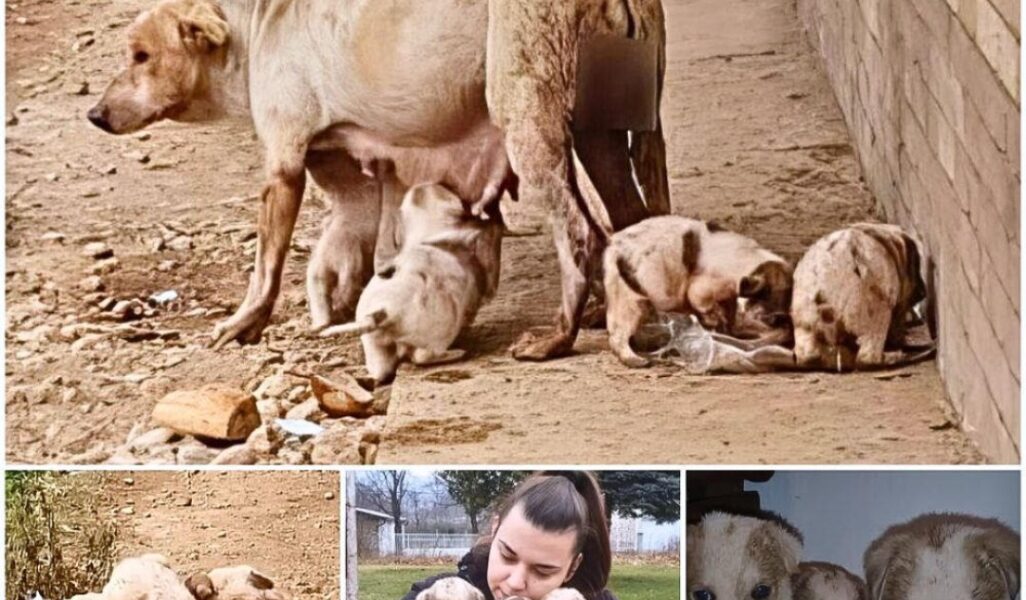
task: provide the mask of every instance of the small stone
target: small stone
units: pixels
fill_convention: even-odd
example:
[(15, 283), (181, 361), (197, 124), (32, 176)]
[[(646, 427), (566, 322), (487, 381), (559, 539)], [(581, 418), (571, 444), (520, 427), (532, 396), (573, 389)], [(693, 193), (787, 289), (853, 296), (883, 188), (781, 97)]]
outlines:
[(270, 398), (279, 398), (285, 395), (291, 386), (291, 382), (288, 376), (279, 374), (270, 376), (263, 380), (254, 392), (254, 396), (259, 399)]
[(349, 464), (361, 464), (361, 458), (359, 452), (359, 436), (357, 431), (343, 425), (330, 428), (312, 439), (313, 449), (311, 453), (311, 463), (318, 465)]
[(212, 460), (210, 464), (223, 465), (251, 465), (256, 463), (257, 459), (257, 453), (247, 444), (240, 444), (225, 449)]
[(123, 483), (128, 486), (132, 486), (135, 482), (134, 478), (128, 477), (127, 477), (123, 479)]
[(101, 173), (105, 175), (112, 175), (117, 174), (117, 166), (112, 164), (101, 169)]
[(166, 244), (162, 238), (155, 238), (149, 242), (148, 246), (151, 253), (158, 253), (166, 248)]
[(88, 292), (96, 292), (105, 290), (105, 284), (99, 275), (92, 275), (84, 278), (78, 282), (78, 287)]
[(175, 251), (187, 251), (193, 249), (193, 239), (189, 236), (176, 236), (167, 243), (168, 248)]
[(324, 419), (326, 415), (320, 408), (317, 398), (311, 398), (289, 409), (286, 415), (287, 419), (307, 420), (318, 423)]
[(106, 274), (115, 271), (120, 265), (119, 261), (116, 257), (112, 257), (96, 262), (90, 267), (89, 272), (93, 274), (100, 275)]
[[(157, 270), (160, 272), (167, 272), (172, 270), (178, 266), (177, 261), (171, 260), (165, 260), (158, 263)], [(205, 312), (201, 308), (200, 311)]]
[(262, 425), (253, 431), (246, 441), (246, 445), (258, 454), (274, 454), (282, 447), (284, 440), (284, 435), (280, 428), (273, 421)]
[(103, 242), (93, 242), (85, 245), (83, 249), (83, 255), (90, 257), (97, 260), (110, 258), (114, 256), (114, 252)]
[(334, 492), (329, 491), (324, 494), (325, 501), (326, 500), (331, 500), (335, 499), (335, 495)]
[(155, 446), (168, 443), (178, 436), (173, 430), (165, 427), (158, 427), (131, 440), (129, 444), (130, 448), (136, 450), (146, 450)]
[(180, 507), (192, 507), (193, 502), (191, 497), (185, 497), (178, 500), (175, 504)]
[(64, 233), (59, 232), (55, 231), (48, 231), (40, 236), (41, 241), (63, 243), (66, 237)]
[(132, 507), (125, 507), (120, 510), (120, 514), (127, 515), (134, 515), (136, 510)]
[(150, 132), (145, 132), (145, 131), (136, 135), (135, 138), (136, 139), (140, 141), (147, 141), (151, 139), (152, 135)]
[(177, 454), (177, 464), (185, 464), (189, 465), (204, 464), (208, 464), (218, 456), (218, 451), (199, 444), (180, 447)]

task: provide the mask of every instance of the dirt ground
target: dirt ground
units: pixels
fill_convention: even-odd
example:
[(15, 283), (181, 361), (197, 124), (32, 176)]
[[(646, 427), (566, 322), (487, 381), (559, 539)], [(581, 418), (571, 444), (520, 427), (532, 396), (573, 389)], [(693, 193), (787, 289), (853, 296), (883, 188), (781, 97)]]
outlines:
[[(119, 65), (125, 26), (145, 3), (137, 0), (24, 0), (7, 9), (7, 419), (8, 461), (33, 463), (65, 461), (87, 451), (113, 450), (165, 392), (214, 382), (253, 389), (273, 374), (296, 367), (327, 375), (361, 362), (358, 344), (308, 338), (303, 273), (324, 212), (319, 200), (307, 198), (274, 320), (260, 346), (205, 349), (210, 330), (242, 299), (254, 250), (256, 199), (261, 179), (261, 150), (245, 125), (186, 126), (163, 123), (138, 136), (112, 137), (92, 127), (83, 117)], [(550, 324), (559, 301), (556, 257), (542, 207), (509, 203), (504, 207), (516, 236), (505, 239), (500, 292), (457, 345), (472, 351), (467, 362), (434, 369), (403, 368), (396, 383), (377, 462), (394, 463), (960, 463), (983, 461), (947, 407), (936, 366), (930, 362), (894, 373), (691, 377), (667, 368), (631, 371), (609, 354), (602, 330), (583, 332), (571, 357), (540, 364), (516, 363), (507, 349), (525, 328)], [(663, 110), (675, 213), (719, 220), (795, 260), (809, 243), (832, 229), (874, 216), (873, 199), (863, 185), (841, 116), (821, 68), (798, 23), (792, 0), (666, 0), (669, 60)], [(111, 301), (141, 298), (174, 289), (180, 298), (123, 330), (103, 319)], [(100, 261), (82, 254), (89, 242), (104, 242), (115, 257)]]
[(183, 578), (194, 573), (219, 567), (247, 564), (273, 579), (275, 585), (297, 600), (318, 600), (339, 597), (339, 523), (339, 477), (337, 472), (215, 472), (88, 472), (80, 476), (96, 478), (103, 489), (101, 510), (116, 514), (118, 529), (117, 546), (120, 559), (155, 552), (167, 556), (173, 569)]

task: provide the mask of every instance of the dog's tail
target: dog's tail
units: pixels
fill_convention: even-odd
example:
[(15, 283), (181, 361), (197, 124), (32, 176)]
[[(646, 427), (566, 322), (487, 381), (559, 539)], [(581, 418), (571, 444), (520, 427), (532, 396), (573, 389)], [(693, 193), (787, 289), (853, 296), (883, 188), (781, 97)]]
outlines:
[(320, 332), (321, 337), (328, 337), (353, 334), (360, 335), (371, 332), (378, 329), (387, 318), (387, 313), (383, 308), (362, 318), (352, 322), (326, 328)]

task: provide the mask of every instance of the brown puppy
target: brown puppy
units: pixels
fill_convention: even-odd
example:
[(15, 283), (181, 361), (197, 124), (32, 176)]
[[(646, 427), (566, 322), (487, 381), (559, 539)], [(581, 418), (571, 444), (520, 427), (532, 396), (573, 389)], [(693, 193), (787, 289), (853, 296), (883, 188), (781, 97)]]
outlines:
[(865, 584), (860, 578), (840, 566), (823, 562), (804, 562), (799, 564), (798, 571), (792, 579), (794, 600), (869, 600)]
[(926, 297), (926, 287), (922, 277), (922, 254), (919, 242), (896, 225), (861, 223), (829, 234), (812, 245), (796, 266), (791, 314), (794, 327), (796, 357), (799, 365), (843, 370), (883, 364), (885, 346), (901, 346), (904, 338), (906, 316), (911, 308)]
[(787, 313), (791, 287), (791, 270), (786, 261), (744, 236), (716, 228), (710, 229), (704, 222), (675, 216), (664, 216), (647, 219), (615, 234), (603, 257), (608, 327), (611, 349), (626, 366), (645, 367), (649, 362), (636, 354), (630, 346), (630, 339), (653, 311), (694, 313), (705, 328), (742, 337), (767, 335), (778, 324), (777, 319)]
[(958, 514), (926, 514), (899, 525), (892, 526), (871, 544), (864, 554), (864, 569), (873, 600), (934, 600), (942, 598), (970, 598), (974, 600), (1012, 600), (1018, 597), (1020, 582), (1020, 542), (1018, 534), (996, 520)]

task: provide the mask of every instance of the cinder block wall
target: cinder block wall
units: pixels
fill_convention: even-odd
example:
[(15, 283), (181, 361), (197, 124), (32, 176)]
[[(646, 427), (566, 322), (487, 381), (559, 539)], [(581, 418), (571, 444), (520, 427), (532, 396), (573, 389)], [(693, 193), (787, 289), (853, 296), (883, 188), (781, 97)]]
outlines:
[(818, 48), (849, 129), (867, 182), (885, 219), (914, 229), (925, 240), (933, 267), (931, 283), (938, 299), (939, 364), (947, 393), (969, 433), (994, 462), (1019, 462), (1020, 351), (1020, 189), (1019, 0), (797, 0), (798, 11), (812, 44)]

